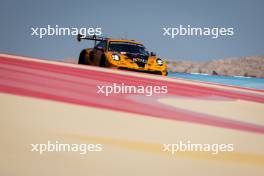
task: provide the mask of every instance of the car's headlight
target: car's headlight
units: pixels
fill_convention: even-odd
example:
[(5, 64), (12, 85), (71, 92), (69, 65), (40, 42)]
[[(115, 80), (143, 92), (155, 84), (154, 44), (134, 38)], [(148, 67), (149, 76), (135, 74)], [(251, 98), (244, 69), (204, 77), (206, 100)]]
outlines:
[(161, 65), (159, 66), (163, 65), (163, 63), (162, 59), (159, 59), (159, 57), (156, 61), (158, 65)]
[(119, 61), (120, 60), (120, 56), (117, 54), (112, 54), (112, 59), (116, 61)]

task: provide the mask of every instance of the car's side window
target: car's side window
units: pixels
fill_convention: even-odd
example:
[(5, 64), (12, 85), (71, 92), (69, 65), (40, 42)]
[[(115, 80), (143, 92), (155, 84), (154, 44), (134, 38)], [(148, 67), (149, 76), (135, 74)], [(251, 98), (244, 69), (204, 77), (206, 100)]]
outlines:
[(106, 41), (104, 40), (100, 42), (96, 45), (96, 47), (100, 47), (104, 49), (106, 49)]

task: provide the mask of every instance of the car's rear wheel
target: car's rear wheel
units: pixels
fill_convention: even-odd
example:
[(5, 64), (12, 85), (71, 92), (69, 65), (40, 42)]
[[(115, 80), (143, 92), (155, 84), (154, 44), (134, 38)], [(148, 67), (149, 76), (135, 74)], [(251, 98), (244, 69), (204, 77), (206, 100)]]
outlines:
[(86, 57), (85, 59), (86, 55), (86, 50), (84, 50), (86, 49), (82, 50), (79, 56), (78, 64), (87, 64), (86, 61)]

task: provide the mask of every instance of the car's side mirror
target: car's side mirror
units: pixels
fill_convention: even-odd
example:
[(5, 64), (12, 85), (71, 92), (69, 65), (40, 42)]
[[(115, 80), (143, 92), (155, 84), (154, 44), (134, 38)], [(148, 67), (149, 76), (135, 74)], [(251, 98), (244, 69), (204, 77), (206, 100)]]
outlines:
[(150, 56), (156, 56), (156, 53), (152, 52), (150, 52)]

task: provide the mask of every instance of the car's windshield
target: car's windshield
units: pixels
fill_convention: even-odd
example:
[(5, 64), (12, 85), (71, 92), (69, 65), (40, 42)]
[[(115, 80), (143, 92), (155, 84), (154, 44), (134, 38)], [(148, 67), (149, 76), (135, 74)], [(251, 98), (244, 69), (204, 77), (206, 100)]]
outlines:
[(120, 52), (121, 52), (136, 54), (148, 55), (148, 53), (143, 45), (137, 44), (126, 42), (110, 42), (109, 47), (109, 51)]

